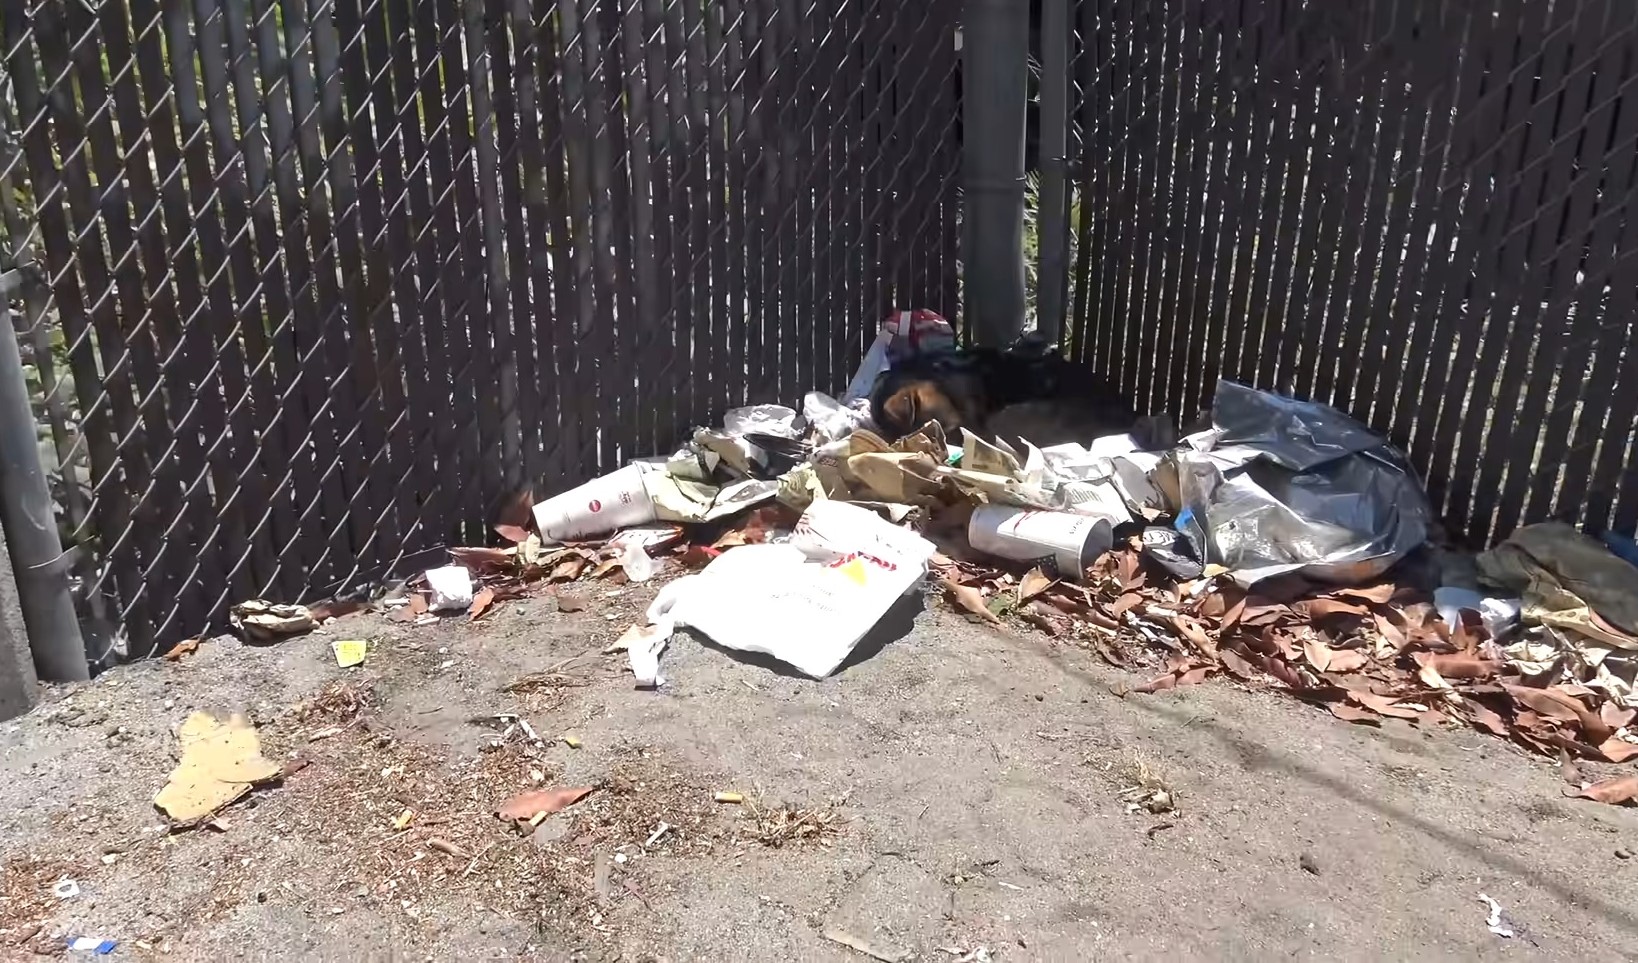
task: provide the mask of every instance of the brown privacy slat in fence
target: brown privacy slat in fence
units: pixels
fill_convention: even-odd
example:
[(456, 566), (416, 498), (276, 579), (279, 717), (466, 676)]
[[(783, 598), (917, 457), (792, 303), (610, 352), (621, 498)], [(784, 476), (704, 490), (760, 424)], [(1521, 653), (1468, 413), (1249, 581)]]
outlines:
[(363, 587), (428, 549), (483, 537), (495, 501), (523, 483), (550, 494), (633, 457), (666, 452), (692, 424), (715, 423), (727, 407), (840, 389), (886, 310), (929, 305), (956, 317), (958, 137), (954, 0), (909, 6), (870, 0), (733, 0), (705, 7), (680, 0), (187, 0), (112, 0), (104, 5), (4, 6), (6, 57), (23, 156), (8, 176), (32, 208), (7, 213), (8, 232), (39, 235), (47, 287), (26, 292), (39, 323), (62, 332), (93, 489), (81, 512), (83, 595), (110, 597), (135, 654), (220, 625), (229, 603), (257, 594), (295, 601)]
[(1638, 136), (1638, 25), (1620, 4), (1602, 0), (1499, 4), (1482, 11), (1464, 3), (1397, 0), (1355, 6), (1289, 2), (1237, 5), (1149, 0), (1078, 0), (1073, 20), (1080, 35), (1073, 142), (1082, 146), (1078, 201), (1088, 215), (1073, 264), (1071, 340), (1074, 354), (1136, 395), (1143, 406), (1188, 415), (1205, 404), (1218, 374), (1327, 401), (1368, 420), (1407, 448), (1455, 532), (1480, 540), (1500, 536), (1521, 522), (1552, 516), (1627, 527), (1638, 521), (1638, 477), (1628, 468), (1638, 404), (1630, 340), (1638, 293), (1630, 274), (1638, 244), (1628, 207)]

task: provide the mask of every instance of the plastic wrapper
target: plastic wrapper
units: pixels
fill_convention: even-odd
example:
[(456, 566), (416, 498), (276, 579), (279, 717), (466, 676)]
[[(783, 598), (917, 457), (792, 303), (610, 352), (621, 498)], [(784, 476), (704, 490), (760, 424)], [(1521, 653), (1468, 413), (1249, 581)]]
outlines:
[(1263, 579), (1294, 572), (1319, 581), (1349, 584), (1372, 580), (1425, 541), (1432, 513), (1425, 492), (1401, 455), (1379, 435), (1332, 407), (1262, 392), (1230, 381), (1219, 381), (1212, 411), (1213, 428), (1190, 437), (1176, 455), (1180, 509), (1177, 527), (1206, 550), (1206, 561), (1224, 566), (1234, 581), (1245, 587)]

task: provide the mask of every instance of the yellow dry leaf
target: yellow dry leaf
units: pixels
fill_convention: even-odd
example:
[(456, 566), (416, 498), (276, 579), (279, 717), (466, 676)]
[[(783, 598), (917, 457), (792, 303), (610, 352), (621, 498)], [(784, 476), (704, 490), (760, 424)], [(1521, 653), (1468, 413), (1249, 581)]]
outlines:
[(224, 723), (207, 713), (195, 712), (184, 722), (178, 734), (182, 750), (180, 760), (167, 783), (155, 797), (154, 804), (177, 822), (192, 822), (208, 816), (245, 795), (254, 785), (272, 780), (281, 773), (280, 766), (262, 756), (257, 734), (252, 724), (243, 715), (235, 714)]

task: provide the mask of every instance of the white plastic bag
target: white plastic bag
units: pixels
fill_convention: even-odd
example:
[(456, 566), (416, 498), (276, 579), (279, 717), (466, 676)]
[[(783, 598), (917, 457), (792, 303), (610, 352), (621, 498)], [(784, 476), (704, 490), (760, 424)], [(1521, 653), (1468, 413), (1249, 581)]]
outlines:
[(672, 628), (689, 626), (729, 649), (768, 654), (814, 678), (826, 677), (843, 663), (861, 639), (899, 599), (922, 579), (935, 546), (913, 532), (894, 526), (868, 510), (840, 502), (821, 500), (808, 507), (787, 543), (744, 546), (725, 552), (700, 572), (665, 586), (648, 610), (648, 621), (662, 629), (629, 651), (631, 664), (639, 685), (659, 685), (658, 657)]

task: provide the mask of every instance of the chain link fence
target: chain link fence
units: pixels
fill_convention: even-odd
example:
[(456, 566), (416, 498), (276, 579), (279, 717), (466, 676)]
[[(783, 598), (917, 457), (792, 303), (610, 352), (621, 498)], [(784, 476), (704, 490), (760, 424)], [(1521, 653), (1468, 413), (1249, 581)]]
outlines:
[(1204, 407), (1219, 376), (1326, 401), (1367, 420), (1408, 449), (1455, 532), (1482, 543), (1526, 521), (1555, 517), (1631, 532), (1638, 523), (1638, 476), (1633, 433), (1638, 413), (1638, 354), (1631, 349), (1638, 298), (1638, 206), (1633, 205), (1638, 132), (1638, 18), (1619, 0), (1513, 0), (1491, 4), (1412, 0), (1343, 4), (1301, 0), (1225, 4), (1207, 0), (1072, 0), (1071, 144), (1080, 146), (1071, 210), (1070, 333), (1077, 356), (1149, 405), (1189, 417)]
[(554, 490), (671, 446), (691, 424), (712, 423), (729, 406), (839, 389), (885, 311), (915, 305), (957, 317), (957, 2), (797, 0), (4, 0), (5, 87), (1, 168), (7, 278), (37, 401), (39, 428), (94, 661), (141, 654), (218, 623), (230, 603), (243, 598), (311, 599), (357, 588), (448, 544), (484, 539), (490, 508), (525, 485)]

